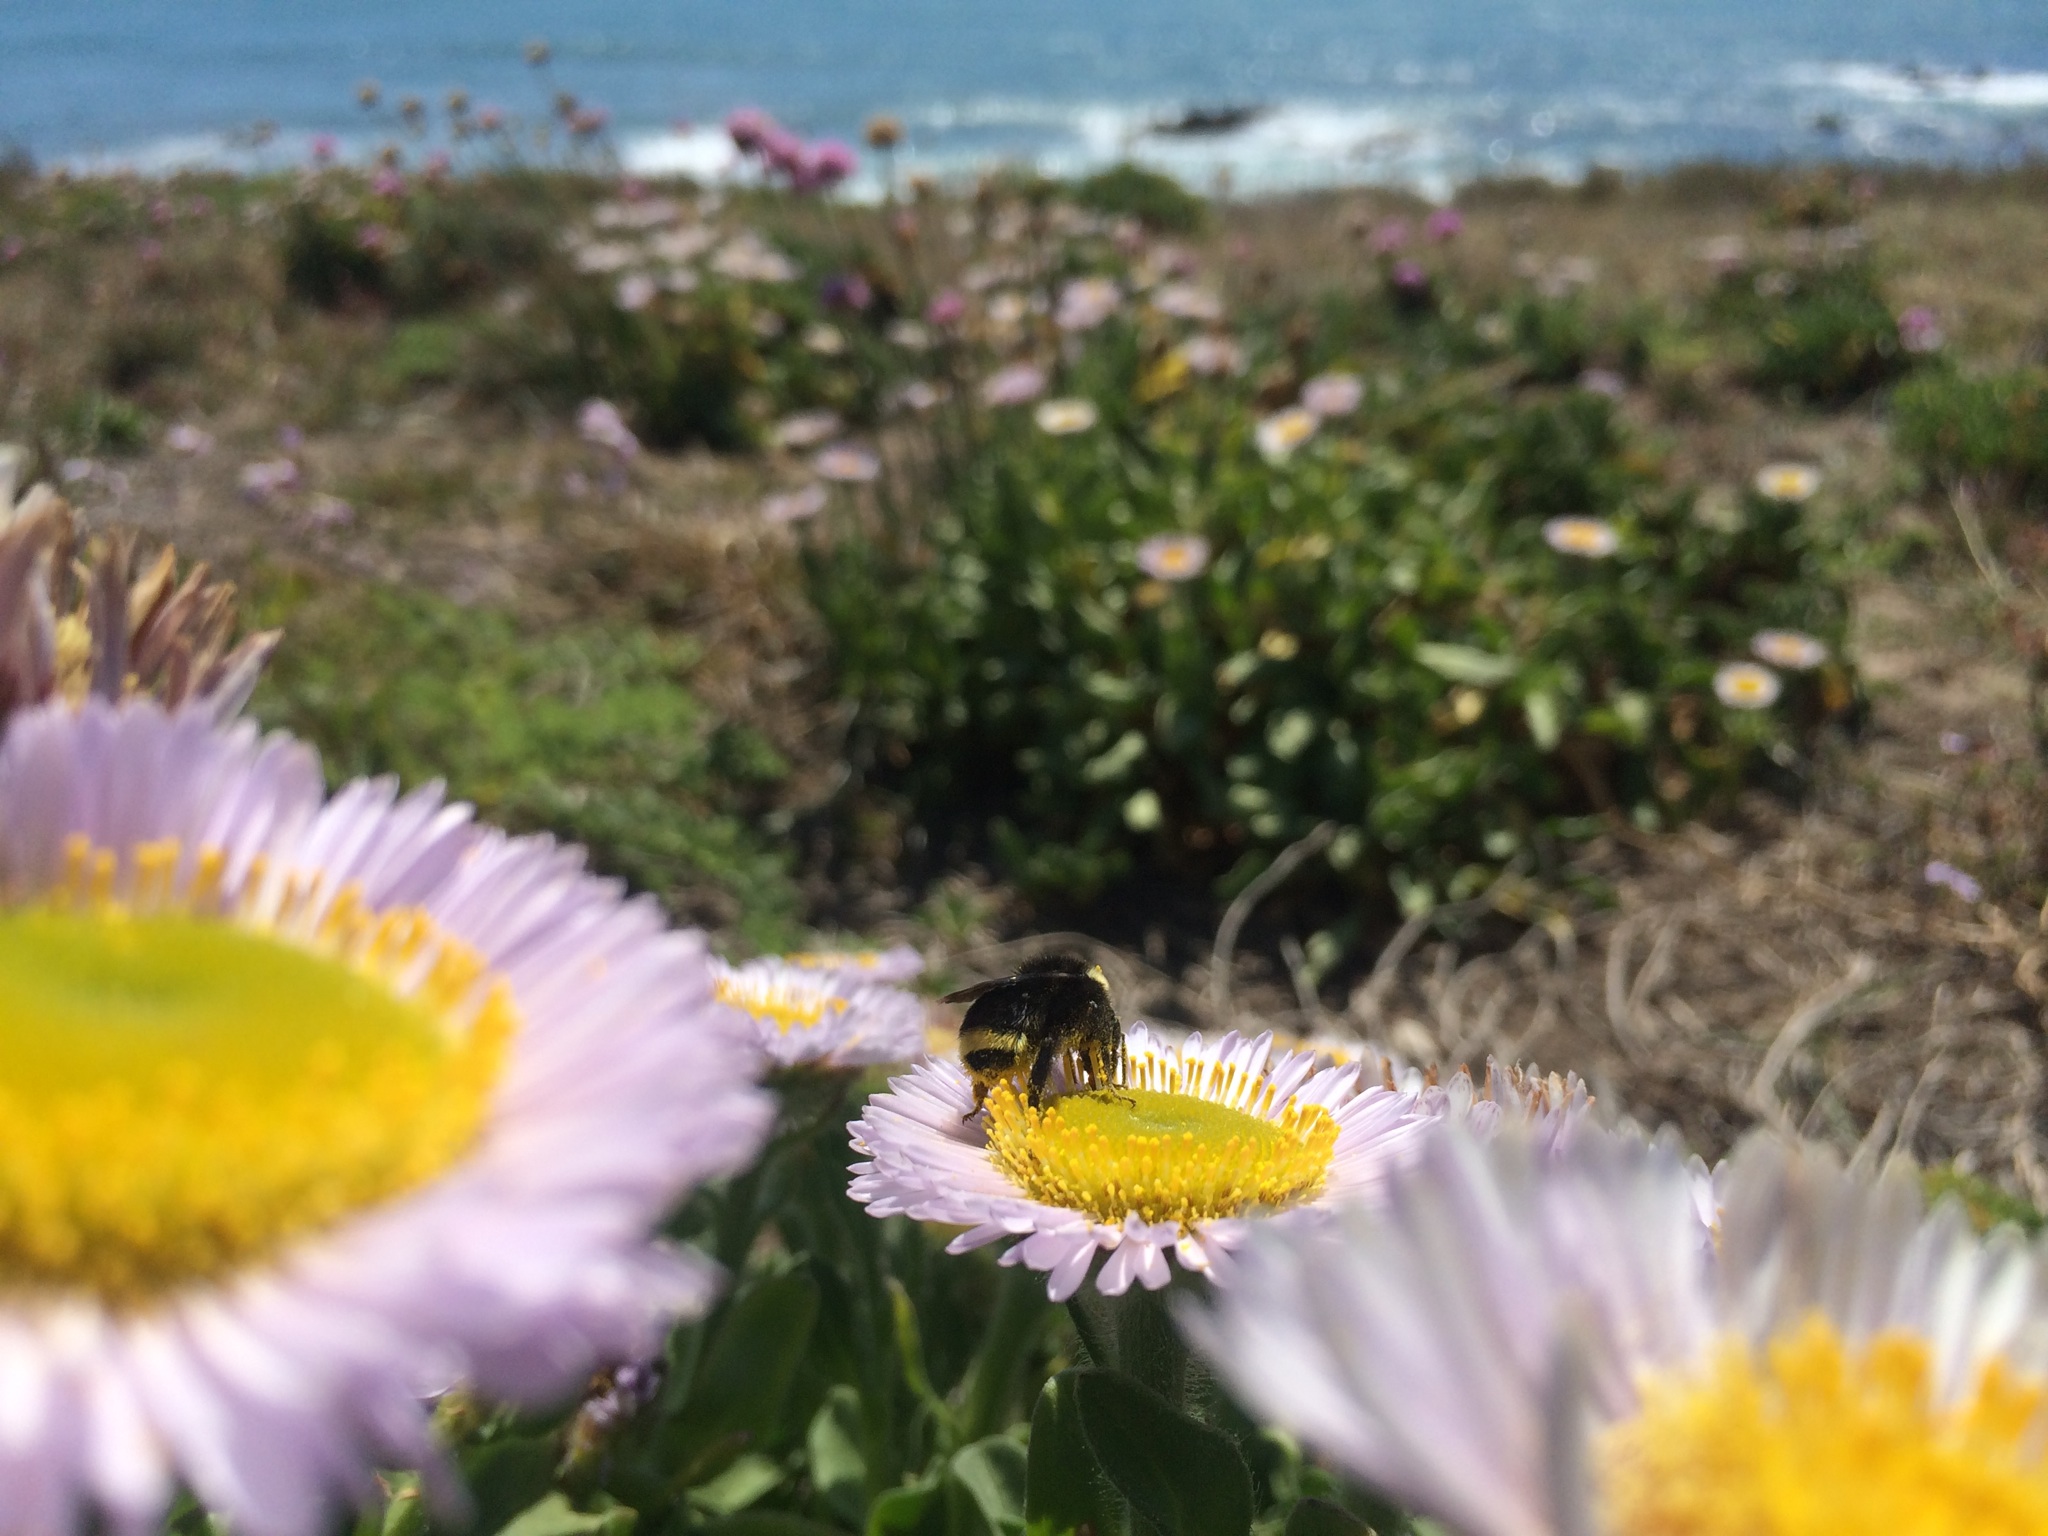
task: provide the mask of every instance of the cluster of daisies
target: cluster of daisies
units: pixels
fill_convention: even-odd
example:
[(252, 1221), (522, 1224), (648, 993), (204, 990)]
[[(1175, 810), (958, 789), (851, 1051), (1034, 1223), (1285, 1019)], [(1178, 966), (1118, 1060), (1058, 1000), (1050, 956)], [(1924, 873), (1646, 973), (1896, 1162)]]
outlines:
[[(1772, 628), (1758, 631), (1749, 642), (1753, 659), (1730, 660), (1717, 667), (1711, 680), (1714, 693), (1725, 707), (1740, 710), (1763, 710), (1775, 705), (1784, 692), (1783, 672), (1810, 672), (1826, 663), (1830, 653), (1824, 641), (1802, 631)], [(1610, 520), (1593, 516), (1574, 515), (1551, 518), (1542, 527), (1543, 540), (1558, 553), (1585, 560), (1606, 560), (1623, 551), (1622, 533)], [(1754, 491), (1767, 502), (1792, 507), (1810, 500), (1823, 484), (1819, 471), (1806, 464), (1778, 463), (1765, 466), (1754, 478)]]

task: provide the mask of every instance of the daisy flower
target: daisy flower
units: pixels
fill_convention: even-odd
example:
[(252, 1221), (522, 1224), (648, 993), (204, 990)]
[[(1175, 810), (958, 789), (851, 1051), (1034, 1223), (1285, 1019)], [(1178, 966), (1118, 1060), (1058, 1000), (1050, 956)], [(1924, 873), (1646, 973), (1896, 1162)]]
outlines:
[(853, 967), (792, 964), (787, 958), (767, 958), (737, 966), (712, 962), (717, 1000), (746, 1019), (759, 1050), (775, 1068), (810, 1064), (844, 1067), (911, 1060), (924, 1054), (924, 1005), (917, 996), (865, 976)]
[(899, 944), (884, 950), (825, 950), (788, 953), (780, 957), (785, 963), (807, 969), (846, 973), (868, 981), (886, 984), (896, 984), (913, 979), (925, 970), (925, 960), (918, 950), (907, 944)]
[(1255, 440), (1261, 455), (1272, 463), (1282, 462), (1314, 435), (1321, 423), (1321, 418), (1311, 410), (1297, 406), (1284, 409), (1261, 420), (1255, 430)]
[(1193, 336), (1178, 346), (1172, 355), (1180, 359), (1191, 373), (1204, 377), (1217, 377), (1241, 372), (1244, 366), (1243, 349), (1231, 338), (1212, 335)]
[(1209, 323), (1219, 321), (1225, 312), (1222, 300), (1212, 291), (1191, 283), (1173, 282), (1160, 286), (1150, 296), (1150, 305), (1161, 314), (1174, 318)]
[(2041, 1433), (2048, 1381), (2048, 1255), (2008, 1230), (1980, 1239), (1954, 1204), (1925, 1215), (1915, 1173), (1901, 1166), (1877, 1181), (1846, 1175), (1828, 1152), (1760, 1138), (1745, 1143), (1719, 1176), (1711, 1229), (1701, 1221), (1700, 1184), (1673, 1145), (1608, 1134), (1582, 1137), (1552, 1155), (1515, 1136), (1486, 1145), (1448, 1129), (1391, 1178), (1381, 1207), (1306, 1231), (1264, 1227), (1243, 1248), (1233, 1286), (1185, 1323), (1244, 1401), (1356, 1476), (1461, 1536), (1789, 1536), (1793, 1533), (1962, 1532), (2016, 1536), (2048, 1529), (2048, 1464)]
[(955, 1254), (1014, 1237), (1001, 1262), (1047, 1273), (1050, 1299), (1063, 1302), (1086, 1284), (1098, 1254), (1108, 1254), (1094, 1282), (1103, 1295), (1121, 1295), (1134, 1281), (1156, 1291), (1170, 1281), (1169, 1253), (1184, 1270), (1219, 1278), (1254, 1223), (1289, 1220), (1370, 1194), (1430, 1123), (1413, 1097), (1359, 1084), (1356, 1067), (1321, 1068), (1311, 1052), (1274, 1053), (1270, 1035), (1247, 1040), (1232, 1031), (1210, 1046), (1197, 1034), (1173, 1045), (1138, 1023), (1128, 1032), (1120, 1091), (1053, 1096), (1033, 1109), (1013, 1084), (990, 1092), (985, 1117), (974, 1114), (975, 1086), (958, 1060), (925, 1061), (873, 1099), (850, 1129), (858, 1161), (849, 1193), (878, 1217), (896, 1214), (969, 1228), (948, 1246)]
[(1099, 327), (1115, 313), (1122, 301), (1122, 292), (1114, 281), (1101, 277), (1085, 277), (1068, 282), (1060, 292), (1054, 318), (1056, 326), (1065, 331), (1084, 331)]
[(812, 460), (812, 468), (822, 479), (840, 483), (867, 483), (878, 479), (881, 469), (880, 459), (872, 451), (855, 445), (839, 444), (821, 450)]
[(1792, 463), (1777, 463), (1766, 466), (1757, 473), (1754, 482), (1757, 493), (1768, 500), (1792, 504), (1802, 503), (1811, 498), (1820, 488), (1823, 478), (1818, 470), (1808, 465)]
[(1136, 547), (1135, 560), (1140, 569), (1158, 581), (1181, 582), (1197, 578), (1207, 566), (1211, 555), (1211, 545), (1204, 536), (1193, 534), (1163, 533), (1149, 536)]
[(1027, 403), (1043, 394), (1048, 382), (1044, 371), (1032, 364), (1018, 363), (1003, 367), (983, 381), (980, 392), (983, 403), (993, 407), (1012, 406)]
[(316, 1536), (339, 1505), (375, 1495), (373, 1469), (417, 1464), (447, 1486), (422, 1395), (464, 1380), (488, 1397), (542, 1405), (580, 1384), (595, 1361), (646, 1358), (674, 1317), (700, 1310), (714, 1287), (709, 1266), (651, 1242), (648, 1232), (694, 1184), (745, 1164), (771, 1117), (737, 1024), (716, 1006), (702, 937), (668, 930), (654, 907), (584, 873), (578, 851), (481, 829), (431, 789), (400, 799), (391, 781), (354, 782), (329, 799), (309, 748), (191, 712), (94, 700), (17, 715), (0, 746), (0, 1343), (8, 1421), (0, 1447), (0, 1528), (24, 1532), (154, 1528), (180, 1485), (250, 1536)]
[(815, 518), (828, 504), (829, 494), (822, 484), (815, 482), (793, 490), (769, 494), (760, 504), (760, 514), (767, 523), (781, 525)]
[(1099, 421), (1099, 413), (1092, 401), (1076, 398), (1064, 398), (1045, 401), (1039, 404), (1034, 413), (1034, 420), (1041, 431), (1054, 436), (1073, 435), (1091, 430)]
[(1745, 710), (1758, 710), (1770, 707), (1782, 694), (1782, 683), (1777, 674), (1768, 668), (1751, 662), (1730, 662), (1717, 668), (1712, 678), (1712, 687), (1718, 699), (1727, 707)]
[(770, 432), (770, 441), (776, 448), (799, 449), (815, 447), (829, 440), (841, 430), (843, 423), (837, 413), (829, 410), (815, 410), (789, 414), (776, 422)]
[(1307, 381), (1300, 393), (1300, 407), (1322, 419), (1345, 416), (1358, 409), (1363, 400), (1364, 390), (1363, 381), (1355, 374), (1335, 372), (1319, 375)]
[(652, 276), (641, 272), (633, 272), (622, 276), (616, 284), (614, 292), (615, 303), (622, 311), (637, 312), (648, 307), (661, 289)]
[(1827, 660), (1829, 653), (1827, 646), (1815, 637), (1800, 631), (1768, 629), (1756, 633), (1751, 640), (1751, 651), (1760, 660), (1785, 670), (1804, 671), (1817, 667)]
[(1541, 526), (1545, 543), (1558, 552), (1591, 559), (1606, 558), (1616, 553), (1620, 545), (1619, 533), (1611, 523), (1604, 519), (1587, 516), (1568, 516), (1549, 519)]

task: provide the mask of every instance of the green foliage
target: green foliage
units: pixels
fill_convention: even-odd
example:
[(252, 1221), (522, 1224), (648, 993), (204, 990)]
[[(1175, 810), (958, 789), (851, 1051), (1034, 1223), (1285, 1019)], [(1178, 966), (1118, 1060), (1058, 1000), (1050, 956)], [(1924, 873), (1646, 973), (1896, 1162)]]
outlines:
[(1712, 313), (1746, 338), (1751, 354), (1749, 373), (1754, 383), (1826, 405), (1848, 402), (1905, 374), (1913, 360), (1900, 345), (1895, 316), (1882, 294), (1874, 267), (1866, 254), (1855, 253), (1780, 266), (1742, 265), (1724, 275), (1713, 298)]
[(86, 453), (131, 454), (141, 452), (149, 445), (150, 419), (139, 405), (120, 397), (95, 390), (71, 402), (59, 415), (56, 429), (67, 447)]
[[(1763, 626), (1798, 627), (1838, 644), (1845, 612), (1828, 537), (1798, 513), (1757, 501), (1731, 526), (1695, 518), (1690, 494), (1668, 488), (1598, 395), (1505, 390), (1458, 374), (1384, 374), (1363, 409), (1272, 466), (1252, 443), (1255, 412), (1233, 389), (1186, 389), (1145, 412), (1131, 407), (1135, 362), (1109, 337), (1072, 372), (1105, 413), (1105, 429), (1063, 439), (999, 418), (978, 455), (917, 526), (881, 525), (812, 546), (809, 571), (873, 763), (908, 763), (894, 776), (935, 831), (986, 838), (1015, 877), (1084, 898), (1139, 866), (1235, 886), (1325, 819), (1340, 826), (1329, 860), (1349, 880), (1394, 885), (1409, 901), (1465, 896), (1546, 840), (1587, 831), (1612, 812), (1655, 827), (1711, 803), (1851, 698), (1844, 674), (1797, 679), (1775, 712), (1738, 714), (1715, 703), (1710, 679)], [(1149, 581), (1136, 556), (1145, 537), (1174, 532), (1202, 535), (1213, 558), (1192, 581)], [(1622, 543), (1613, 559), (1582, 560), (1545, 545), (1545, 519), (1586, 512), (1610, 519)]]
[(440, 777), (493, 821), (519, 829), (548, 830), (589, 847), (595, 865), (709, 920), (736, 923), (751, 941), (769, 945), (792, 937), (796, 897), (783, 859), (750, 822), (786, 770), (758, 735), (710, 715), (687, 686), (696, 653), (691, 643), (642, 629), (582, 629), (530, 636), (508, 615), (379, 588), (331, 590), (314, 599), (281, 587), (259, 601), (291, 634), (255, 701), (258, 715), (315, 743), (335, 777), (395, 772), (409, 785)]
[(1156, 232), (1186, 234), (1199, 230), (1206, 221), (1208, 209), (1204, 199), (1186, 189), (1172, 176), (1128, 162), (1123, 162), (1087, 176), (1075, 184), (1070, 195), (1079, 206), (1113, 216), (1130, 216)]
[(1114, 1371), (1086, 1370), (1068, 1373), (1063, 1379), (1073, 1394), (1083, 1437), (1104, 1478), (1131, 1507), (1164, 1536), (1248, 1536), (1254, 1512), (1251, 1480), (1232, 1437), (1193, 1418), (1131, 1378)]
[(1895, 441), (1901, 449), (1937, 475), (1985, 477), (2018, 496), (2035, 497), (2048, 491), (2048, 370), (2032, 368), (1974, 378), (1945, 371), (1927, 371), (1901, 385), (1892, 398)]
[(1976, 1229), (1982, 1232), (2002, 1224), (2013, 1224), (2029, 1235), (2038, 1234), (2048, 1222), (2032, 1204), (1983, 1178), (1951, 1166), (1927, 1169), (1922, 1176), (1927, 1198), (1932, 1202), (1950, 1196), (1960, 1201)]

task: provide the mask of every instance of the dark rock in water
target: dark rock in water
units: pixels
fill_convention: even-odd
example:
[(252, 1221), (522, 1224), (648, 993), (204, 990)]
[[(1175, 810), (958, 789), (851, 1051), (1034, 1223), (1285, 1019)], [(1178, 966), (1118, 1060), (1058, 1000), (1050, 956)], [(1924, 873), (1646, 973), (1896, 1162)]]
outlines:
[(1271, 109), (1257, 104), (1189, 108), (1178, 117), (1154, 122), (1149, 131), (1158, 135), (1181, 136), (1215, 135), (1236, 131), (1265, 115)]

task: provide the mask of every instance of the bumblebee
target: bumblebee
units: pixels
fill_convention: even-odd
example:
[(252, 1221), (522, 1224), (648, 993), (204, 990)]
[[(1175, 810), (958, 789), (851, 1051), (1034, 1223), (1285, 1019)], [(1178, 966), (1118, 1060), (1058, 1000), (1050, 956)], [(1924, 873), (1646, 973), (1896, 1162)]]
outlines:
[(1079, 1090), (1112, 1090), (1123, 1074), (1123, 1030), (1101, 969), (1072, 954), (1054, 953), (1028, 960), (1012, 975), (986, 981), (946, 996), (942, 1002), (969, 1004), (959, 1036), (960, 1057), (974, 1085), (974, 1107), (964, 1119), (978, 1114), (989, 1091), (1006, 1080), (1025, 1078), (1028, 1104), (1039, 1105), (1056, 1062), (1064, 1062), (1066, 1083)]

